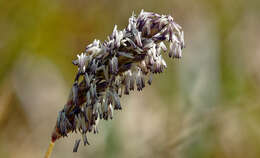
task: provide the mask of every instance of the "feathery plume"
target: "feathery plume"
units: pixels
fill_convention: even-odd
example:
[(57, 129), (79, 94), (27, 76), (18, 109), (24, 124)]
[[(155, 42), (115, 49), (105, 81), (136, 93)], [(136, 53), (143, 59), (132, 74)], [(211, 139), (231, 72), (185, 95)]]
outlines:
[[(123, 94), (127, 95), (135, 89), (142, 91), (146, 84), (146, 82), (150, 85), (152, 82), (152, 76), (156, 73), (162, 73), (167, 66), (165, 61), (162, 56), (162, 51), (166, 52), (167, 48), (164, 42), (169, 42), (169, 47), (168, 56), (171, 58), (181, 58), (184, 45), (184, 34), (180, 25), (178, 25), (170, 15), (161, 15), (150, 12), (146, 12), (142, 10), (138, 16), (133, 14), (129, 19), (129, 23), (127, 27), (119, 31), (116, 24), (112, 33), (103, 44), (99, 40), (95, 40), (86, 47), (86, 51), (77, 56), (77, 59), (72, 62), (79, 68), (75, 78), (69, 98), (63, 109), (58, 114), (57, 121), (52, 136), (52, 143), (58, 139), (66, 136), (71, 132), (78, 132), (82, 134), (84, 145), (88, 144), (86, 133), (89, 132), (98, 133), (97, 125), (99, 120), (104, 120), (113, 119), (113, 110), (121, 110), (123, 107), (120, 102), (120, 98)], [(81, 140), (77, 140), (73, 151), (76, 152)]]

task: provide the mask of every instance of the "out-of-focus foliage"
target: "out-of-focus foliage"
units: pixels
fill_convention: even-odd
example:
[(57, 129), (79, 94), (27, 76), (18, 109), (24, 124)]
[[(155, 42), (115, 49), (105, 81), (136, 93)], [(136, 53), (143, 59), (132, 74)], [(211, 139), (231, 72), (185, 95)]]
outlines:
[(84, 147), (80, 146), (78, 153), (72, 153), (73, 142), (75, 135), (71, 135), (67, 138), (58, 141), (54, 149), (53, 157), (140, 157), (178, 157), (183, 158), (234, 157), (239, 158), (260, 157), (260, 89), (260, 61), (260, 30), (260, 0), (247, 1), (241, 0), (165, 0), (159, 1), (141, 0), (98, 0), (94, 1), (80, 0), (68, 0), (52, 1), (40, 0), (0, 0), (0, 157), (12, 158), (17, 157), (43, 157), (49, 141), (51, 132), (55, 123), (58, 110), (63, 107), (70, 90), (76, 70), (71, 61), (95, 38), (103, 40), (112, 32), (114, 24), (118, 24), (119, 28), (123, 28), (128, 24), (127, 20), (133, 11), (138, 12), (143, 9), (164, 14), (171, 14), (183, 27), (185, 32), (186, 46), (184, 50), (184, 57), (180, 60), (169, 60), (166, 72), (154, 78), (154, 84), (150, 87), (146, 87), (143, 93), (136, 93), (122, 99), (126, 106), (121, 112), (117, 112), (114, 121), (102, 122), (99, 126), (102, 132), (97, 135), (90, 135), (90, 146)]

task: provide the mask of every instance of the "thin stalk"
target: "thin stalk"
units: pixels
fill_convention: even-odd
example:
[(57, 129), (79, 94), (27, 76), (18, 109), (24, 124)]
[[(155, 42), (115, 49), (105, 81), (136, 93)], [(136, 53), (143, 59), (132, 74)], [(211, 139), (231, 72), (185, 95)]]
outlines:
[(55, 142), (51, 141), (50, 142), (48, 148), (45, 154), (44, 158), (50, 158), (51, 156), (51, 155)]

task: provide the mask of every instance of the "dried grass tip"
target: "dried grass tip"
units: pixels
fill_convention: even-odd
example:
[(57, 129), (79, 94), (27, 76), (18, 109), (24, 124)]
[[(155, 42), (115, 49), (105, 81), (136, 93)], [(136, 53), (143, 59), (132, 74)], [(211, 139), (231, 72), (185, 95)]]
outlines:
[[(167, 52), (170, 58), (182, 58), (182, 50), (185, 46), (184, 41), (184, 33), (180, 25), (178, 25), (170, 15), (161, 15), (150, 12), (146, 12), (142, 10), (138, 16), (133, 14), (129, 19), (129, 23), (127, 27), (119, 31), (116, 24), (111, 35), (102, 44), (99, 40), (95, 40), (86, 47), (86, 51), (78, 55), (76, 60), (72, 63), (77, 66), (77, 72), (69, 98), (63, 109), (59, 112), (55, 129), (52, 136), (53, 142), (61, 137), (65, 137), (70, 132), (78, 132), (82, 134), (84, 145), (89, 144), (85, 133), (90, 132), (98, 133), (97, 125), (99, 120), (105, 120), (112, 119), (114, 110), (120, 110), (124, 107), (121, 104), (120, 99), (124, 94), (127, 95), (132, 91), (136, 89), (140, 92), (146, 85), (146, 83), (151, 84), (153, 74), (162, 73), (167, 66), (165, 61), (162, 56), (162, 52)], [(76, 152), (81, 140), (76, 140), (75, 146), (72, 152)]]

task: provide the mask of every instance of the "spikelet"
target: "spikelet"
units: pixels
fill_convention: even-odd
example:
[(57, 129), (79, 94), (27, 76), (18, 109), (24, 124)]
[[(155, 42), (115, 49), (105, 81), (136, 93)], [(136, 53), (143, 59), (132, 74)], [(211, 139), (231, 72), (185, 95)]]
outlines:
[[(59, 112), (55, 129), (52, 135), (52, 141), (54, 142), (58, 139), (66, 136), (71, 132), (81, 132), (84, 145), (89, 144), (86, 136), (87, 132), (91, 132), (98, 133), (97, 126), (99, 120), (107, 120), (113, 118), (114, 110), (121, 110), (123, 107), (120, 102), (120, 98), (123, 94), (127, 95), (136, 88), (139, 92), (145, 87), (147, 82), (150, 86), (152, 82), (152, 77), (154, 73), (162, 73), (167, 66), (162, 56), (162, 52), (167, 52), (167, 48), (164, 42), (169, 42), (168, 55), (171, 58), (181, 58), (184, 45), (184, 34), (180, 25), (175, 22), (171, 16), (161, 15), (150, 12), (143, 11), (137, 16), (133, 14), (129, 19), (129, 24), (124, 30), (118, 30), (117, 25), (114, 26), (113, 32), (103, 44), (99, 40), (95, 40), (86, 47), (86, 51), (77, 56), (77, 59), (72, 62), (77, 66), (78, 70), (69, 98), (63, 109)], [(76, 152), (81, 141), (77, 139), (73, 151)]]

